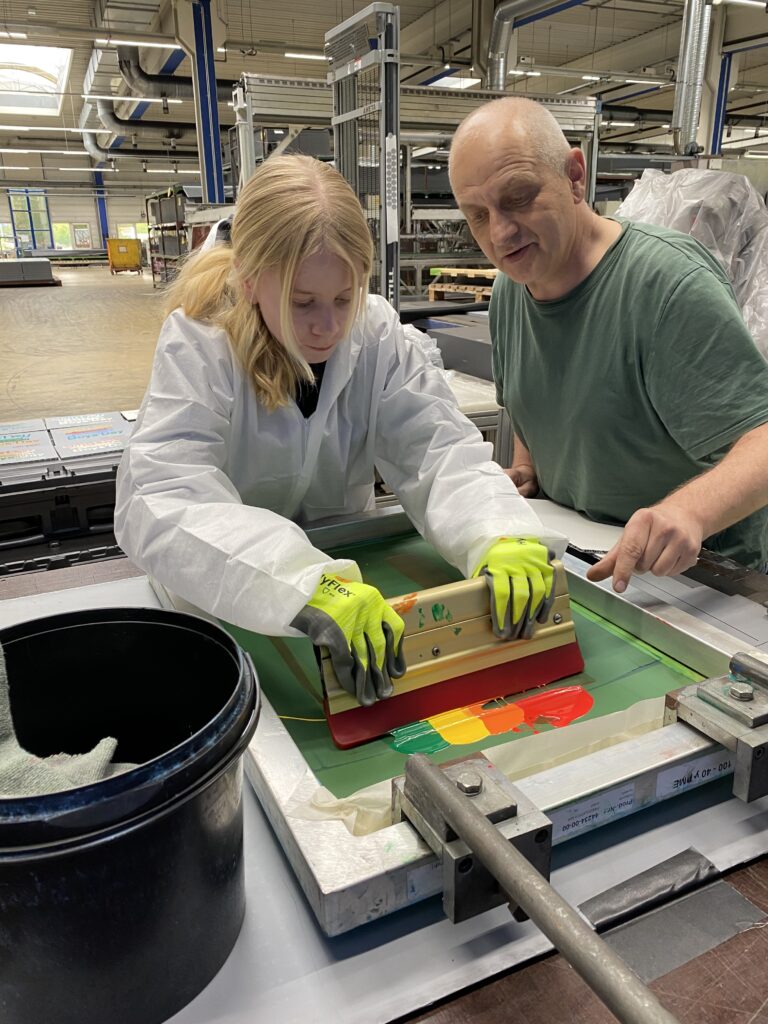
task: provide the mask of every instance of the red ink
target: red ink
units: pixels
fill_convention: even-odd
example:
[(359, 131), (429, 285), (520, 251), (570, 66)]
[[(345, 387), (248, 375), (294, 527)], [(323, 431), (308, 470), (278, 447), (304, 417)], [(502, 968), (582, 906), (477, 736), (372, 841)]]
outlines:
[(593, 707), (594, 701), (591, 695), (581, 686), (560, 687), (517, 700), (517, 707), (522, 710), (525, 724), (532, 728), (538, 722), (560, 728), (583, 716)]
[(473, 715), (480, 719), (490, 735), (499, 735), (516, 729), (523, 721), (524, 716), (518, 702), (514, 703), (506, 703), (502, 697), (497, 701), (479, 703), (466, 707), (467, 715)]

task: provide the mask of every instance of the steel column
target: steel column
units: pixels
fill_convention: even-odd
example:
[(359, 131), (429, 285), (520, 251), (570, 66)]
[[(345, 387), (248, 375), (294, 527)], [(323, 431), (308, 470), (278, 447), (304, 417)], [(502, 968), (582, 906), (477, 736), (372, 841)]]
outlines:
[(225, 202), (216, 79), (215, 60), (211, 18), (211, 0), (193, 0), (192, 11), (194, 34), (194, 51), (192, 55), (194, 89), (202, 187), (204, 202), (220, 204)]

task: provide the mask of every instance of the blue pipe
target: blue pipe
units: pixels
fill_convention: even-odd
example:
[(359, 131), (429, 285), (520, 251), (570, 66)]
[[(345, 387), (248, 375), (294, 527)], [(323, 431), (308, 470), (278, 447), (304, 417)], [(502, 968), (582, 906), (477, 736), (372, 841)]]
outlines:
[(97, 207), (101, 237), (101, 246), (106, 248), (106, 241), (109, 236), (109, 232), (106, 205), (103, 174), (99, 171), (94, 171), (93, 174), (97, 195)]
[(225, 199), (224, 192), (215, 62), (215, 55), (213, 45), (210, 0), (193, 0), (192, 8), (195, 42), (194, 72), (197, 82), (197, 102), (199, 113), (199, 144), (202, 158), (203, 188), (204, 200), (209, 203), (223, 203)]
[(726, 111), (730, 81), (732, 58), (732, 53), (722, 53), (719, 81), (715, 104), (715, 115), (711, 147), (711, 154), (721, 155), (722, 133)]

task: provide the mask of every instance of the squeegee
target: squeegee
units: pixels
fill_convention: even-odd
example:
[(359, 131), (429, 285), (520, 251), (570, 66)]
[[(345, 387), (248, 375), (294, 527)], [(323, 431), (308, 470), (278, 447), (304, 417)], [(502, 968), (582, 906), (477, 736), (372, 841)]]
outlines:
[(393, 681), (394, 694), (369, 706), (363, 706), (338, 683), (328, 651), (321, 648), (321, 672), (324, 695), (324, 708), (332, 738), (340, 749), (350, 748), (380, 736), (397, 727), (472, 704), (518, 693), (582, 672), (584, 664), (575, 635), (564, 567), (556, 560), (553, 584), (555, 597), (545, 621), (535, 623), (531, 638), (511, 641), (497, 639), (492, 630), (489, 589), (484, 578), (471, 579), (394, 598), (387, 601), (405, 622), (403, 647), (407, 668), (405, 675)]

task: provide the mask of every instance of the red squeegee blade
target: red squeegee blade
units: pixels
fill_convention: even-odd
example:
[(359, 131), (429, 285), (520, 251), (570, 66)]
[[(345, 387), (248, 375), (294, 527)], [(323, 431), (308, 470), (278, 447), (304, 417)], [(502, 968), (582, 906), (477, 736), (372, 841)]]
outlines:
[(394, 696), (368, 707), (359, 707), (330, 715), (326, 706), (326, 716), (334, 743), (341, 749), (351, 748), (378, 737), (395, 728), (454, 709), (531, 689), (580, 673), (585, 665), (577, 642), (565, 645)]

